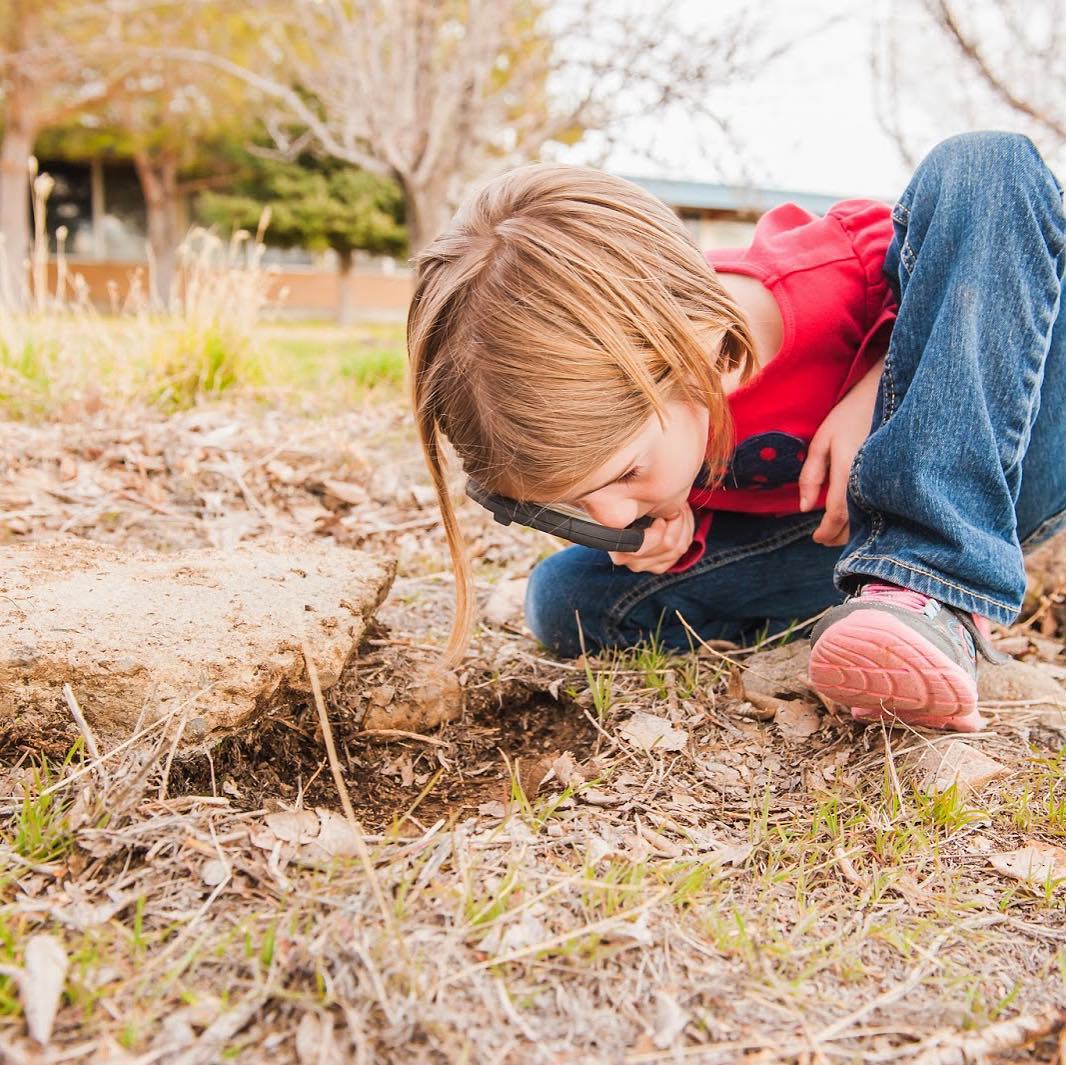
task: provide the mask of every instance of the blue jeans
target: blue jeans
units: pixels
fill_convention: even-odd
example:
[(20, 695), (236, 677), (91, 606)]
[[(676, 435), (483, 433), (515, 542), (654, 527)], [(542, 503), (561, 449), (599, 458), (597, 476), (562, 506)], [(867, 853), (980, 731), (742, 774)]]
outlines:
[(1003, 624), (1016, 619), (1026, 588), (1023, 553), (1066, 526), (1066, 318), (1062, 310), (1066, 233), (1061, 187), (1027, 137), (990, 132), (958, 135), (940, 144), (923, 160), (893, 212), (894, 234), (883, 269), (900, 299), (869, 435), (854, 459), (848, 486), (850, 538), (845, 548), (821, 546), (810, 539), (822, 513), (778, 517), (716, 513), (704, 557), (684, 574), (638, 574), (612, 564), (607, 554), (575, 545), (540, 562), (531, 573), (526, 602), (527, 623), (544, 646), (566, 657), (579, 654), (578, 620), (589, 650), (632, 645), (655, 633), (665, 646), (683, 650), (693, 645), (677, 613), (704, 639), (748, 640), (758, 632), (777, 633), (826, 609), (871, 578), (904, 586)]

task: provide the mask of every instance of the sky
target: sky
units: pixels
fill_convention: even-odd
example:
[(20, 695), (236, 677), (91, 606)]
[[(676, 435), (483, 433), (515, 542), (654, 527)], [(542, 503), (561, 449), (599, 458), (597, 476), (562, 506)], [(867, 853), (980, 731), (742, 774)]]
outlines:
[[(742, 152), (724, 151), (712, 134), (703, 135), (685, 115), (677, 114), (628, 130), (625, 143), (612, 150), (602, 165), (615, 173), (719, 182), (733, 182), (838, 195), (895, 198), (902, 191), (910, 171), (892, 141), (877, 123), (869, 41), (874, 28), (870, 5), (839, 0), (767, 0), (772, 32), (797, 41), (792, 52), (774, 63), (753, 85), (743, 86), (721, 97), (721, 106), (742, 145)], [(707, 19), (730, 0), (705, 0), (689, 4), (688, 18)], [(811, 26), (836, 18), (840, 21), (808, 38)], [(646, 150), (654, 143), (651, 159)]]

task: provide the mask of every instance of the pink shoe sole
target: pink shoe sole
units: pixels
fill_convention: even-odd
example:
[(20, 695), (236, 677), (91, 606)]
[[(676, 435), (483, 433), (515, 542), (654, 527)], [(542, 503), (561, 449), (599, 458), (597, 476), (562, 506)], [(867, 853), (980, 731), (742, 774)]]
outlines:
[(812, 686), (825, 697), (852, 708), (852, 718), (866, 722), (902, 723), (913, 726), (971, 732), (980, 730), (985, 724), (976, 708), (977, 692), (973, 677), (912, 629), (885, 611), (857, 610), (822, 632), (812, 650), (809, 669)]

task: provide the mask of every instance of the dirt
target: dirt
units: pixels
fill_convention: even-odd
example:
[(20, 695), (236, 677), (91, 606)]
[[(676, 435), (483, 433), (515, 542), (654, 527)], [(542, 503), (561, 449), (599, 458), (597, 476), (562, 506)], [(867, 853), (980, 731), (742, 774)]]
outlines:
[[(579, 763), (595, 749), (597, 732), (578, 704), (564, 695), (558, 699), (521, 681), (489, 684), (487, 675), (469, 677), (462, 716), (427, 734), (426, 739), (369, 735), (363, 730), (359, 703), (331, 700), (330, 719), (346, 785), (359, 819), (369, 831), (379, 831), (402, 819), (402, 831), (417, 835), (441, 818), (452, 820), (475, 815), (482, 804), (511, 801), (511, 771), (516, 772), (527, 796), (533, 796), (554, 758), (568, 750)], [(327, 762), (315, 705), (310, 699), (297, 697), (266, 714), (253, 732), (228, 738), (210, 751), (185, 760), (171, 772), (169, 794), (227, 795), (238, 808), (253, 810), (293, 806), (339, 808), (341, 803)], [(373, 657), (366, 647), (360, 657)]]
[[(1061, 843), (1062, 740), (1052, 686), (1065, 682), (1063, 588), (1039, 580), (1020, 624), (996, 636), (1002, 648), (1044, 677), (1036, 702), (1025, 685), (1001, 690), (986, 734), (965, 741), (1012, 772), (959, 803), (921, 798), (911, 790), (907, 759), (928, 743), (961, 743), (896, 730), (862, 729), (797, 686), (802, 644), (757, 657), (729, 647), (700, 651), (697, 683), (674, 661), (657, 673), (606, 657), (588, 666), (611, 680), (611, 703), (597, 729), (584, 664), (549, 661), (522, 626), (518, 580), (555, 543), (527, 530), (501, 527), (464, 502), (459, 517), (470, 542), (480, 605), (492, 608), (452, 686), (432, 680), (453, 604), (446, 552), (407, 413), (374, 409), (332, 419), (242, 418), (236, 411), (202, 410), (164, 421), (138, 412), (116, 420), (0, 431), (0, 538), (23, 547), (64, 530), (127, 550), (226, 549), (286, 532), (399, 560), (393, 589), (326, 702), (341, 769), (374, 859), (374, 876), (349, 852), (324, 873), (259, 840), (281, 809), (339, 806), (314, 704), (297, 691), (265, 711), (255, 730), (170, 765), (165, 746), (143, 772), (129, 750), (99, 775), (68, 766), (60, 853), (34, 851), (9, 869), (2, 915), (18, 935), (45, 931), (64, 943), (73, 962), (54, 1040), (55, 1055), (96, 1060), (401, 1061), (752, 1061), (1053, 1060), (1062, 1032), (1063, 896), (1002, 878), (989, 856)], [(37, 782), (33, 756), (43, 748), (61, 758), (70, 722), (57, 720), (0, 753), (9, 840)], [(0, 1047), (36, 1061), (16, 1014), (0, 1018)], [(684, 742), (663, 751), (632, 742), (636, 716)], [(566, 751), (590, 786), (540, 817), (568, 778)], [(464, 694), (433, 726), (425, 703)], [(539, 816), (508, 800), (513, 772)], [(724, 670), (720, 650), (748, 668)], [(415, 736), (381, 734), (400, 723)]]

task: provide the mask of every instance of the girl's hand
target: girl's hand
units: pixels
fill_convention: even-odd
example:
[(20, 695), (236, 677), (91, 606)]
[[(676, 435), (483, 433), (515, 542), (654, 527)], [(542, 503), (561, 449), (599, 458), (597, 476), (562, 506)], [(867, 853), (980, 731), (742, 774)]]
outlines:
[(615, 564), (624, 566), (635, 572), (663, 573), (670, 569), (692, 543), (695, 529), (695, 520), (690, 504), (683, 502), (676, 513), (667, 518), (659, 517), (644, 531), (644, 541), (639, 551), (630, 553), (620, 552), (609, 552), (610, 558)]
[(812, 536), (813, 541), (829, 546), (841, 546), (847, 543), (850, 531), (847, 504), (847, 486), (852, 464), (858, 450), (869, 434), (883, 363), (883, 358), (837, 404), (819, 427), (812, 440), (798, 480), (800, 492), (800, 511), (806, 511), (812, 508), (823, 484), (828, 483), (825, 514)]

